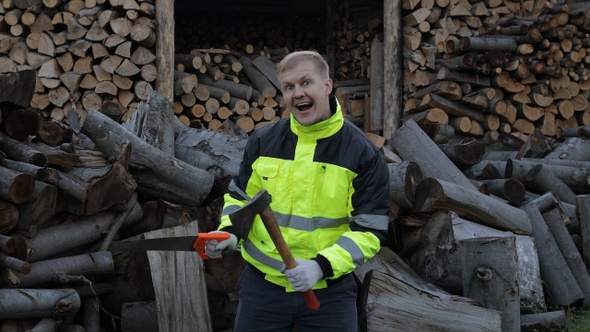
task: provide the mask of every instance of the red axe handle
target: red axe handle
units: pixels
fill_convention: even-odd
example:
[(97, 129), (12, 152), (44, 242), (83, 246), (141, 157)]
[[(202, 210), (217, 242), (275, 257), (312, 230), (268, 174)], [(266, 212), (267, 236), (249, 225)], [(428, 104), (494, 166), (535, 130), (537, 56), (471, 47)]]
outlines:
[[(260, 215), (262, 220), (286, 267), (286, 269), (296, 268), (297, 264), (286, 243), (276, 220), (275, 216), (269, 206), (260, 213)], [(309, 309), (316, 310), (319, 308), (320, 304), (312, 290), (310, 289), (304, 293), (305, 300)]]

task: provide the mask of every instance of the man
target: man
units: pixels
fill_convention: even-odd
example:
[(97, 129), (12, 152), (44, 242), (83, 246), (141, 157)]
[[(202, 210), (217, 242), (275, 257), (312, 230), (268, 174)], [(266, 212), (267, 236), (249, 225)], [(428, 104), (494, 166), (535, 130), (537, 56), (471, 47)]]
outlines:
[[(234, 331), (290, 331), (294, 325), (301, 331), (358, 331), (356, 303), (357, 286), (352, 273), (355, 268), (374, 256), (387, 239), (389, 192), (389, 174), (382, 155), (366, 136), (350, 122), (344, 119), (340, 105), (332, 95), (333, 83), (329, 76), (328, 63), (315, 51), (301, 51), (289, 54), (278, 64), (277, 71), (284, 102), (291, 116), (252, 132), (246, 147), (239, 174), (234, 178), (226, 195), (219, 230), (232, 234), (230, 239), (218, 243), (214, 240), (207, 243), (207, 253), (213, 258), (220, 257), (223, 251), (234, 248), (240, 241), (242, 256), (249, 264), (238, 281), (239, 304)], [(286, 271), (283, 262), (261, 220), (257, 217), (246, 239), (238, 239), (228, 215), (245, 204), (248, 198), (256, 195), (263, 188), (272, 196), (271, 208), (275, 214), (286, 242), (299, 266)], [(321, 306), (316, 310), (309, 310), (301, 293), (312, 288)]]

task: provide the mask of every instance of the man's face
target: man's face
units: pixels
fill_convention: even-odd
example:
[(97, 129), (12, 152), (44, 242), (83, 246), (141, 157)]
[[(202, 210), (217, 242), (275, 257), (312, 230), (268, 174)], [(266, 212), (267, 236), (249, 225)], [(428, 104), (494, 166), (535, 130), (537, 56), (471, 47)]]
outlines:
[(332, 90), (332, 81), (329, 77), (324, 79), (311, 61), (302, 61), (294, 67), (279, 74), (279, 78), (284, 101), (287, 108), (299, 123), (306, 126), (311, 125), (329, 118), (331, 114), (328, 97)]

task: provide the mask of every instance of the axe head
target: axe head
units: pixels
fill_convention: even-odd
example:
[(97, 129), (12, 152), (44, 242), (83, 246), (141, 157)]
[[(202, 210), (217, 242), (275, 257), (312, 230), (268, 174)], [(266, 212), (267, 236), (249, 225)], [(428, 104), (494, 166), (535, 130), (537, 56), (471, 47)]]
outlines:
[(251, 228), (255, 217), (271, 205), (271, 195), (264, 189), (262, 189), (251, 199), (243, 206), (237, 210), (229, 214), (229, 217), (234, 227), (237, 236), (242, 239), (246, 239)]

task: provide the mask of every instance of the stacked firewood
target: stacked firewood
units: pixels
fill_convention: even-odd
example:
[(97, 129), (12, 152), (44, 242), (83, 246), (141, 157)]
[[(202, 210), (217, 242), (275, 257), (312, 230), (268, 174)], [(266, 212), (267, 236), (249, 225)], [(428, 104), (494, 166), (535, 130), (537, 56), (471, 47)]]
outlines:
[(590, 3), (555, 4), (535, 1), (489, 1), (485, 2), (453, 1), (403, 1), (404, 71), (405, 98), (404, 103), (404, 119), (411, 118), (418, 122), (429, 121), (450, 127), (459, 135), (483, 138), (488, 142), (496, 142), (504, 134), (525, 142), (537, 127), (547, 137), (557, 137), (559, 128), (575, 127), (588, 124), (590, 120), (590, 92), (588, 47), (587, 38), (590, 19)]
[(0, 7), (0, 55), (0, 73), (7, 73), (27, 69), (37, 70), (38, 78), (31, 106), (44, 111), (54, 119), (60, 121), (64, 119), (70, 109), (98, 109), (107, 101), (121, 105), (123, 110), (134, 109), (139, 101), (146, 100), (153, 88), (152, 84), (158, 75), (155, 63), (155, 38), (154, 1), (116, 0), (83, 1), (75, 0), (65, 2), (44, 0), (31, 1), (7, 0)]

